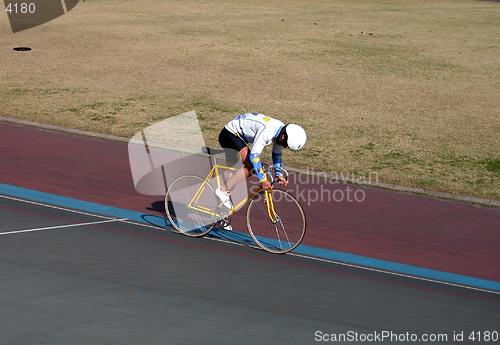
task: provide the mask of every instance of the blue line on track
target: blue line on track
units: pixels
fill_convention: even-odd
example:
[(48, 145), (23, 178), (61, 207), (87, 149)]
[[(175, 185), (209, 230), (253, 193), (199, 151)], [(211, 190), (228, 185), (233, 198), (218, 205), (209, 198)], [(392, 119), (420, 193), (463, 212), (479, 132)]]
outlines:
[[(293, 252), (358, 265), (415, 276), (452, 283), (486, 289), (496, 291), (500, 291), (500, 282), (486, 280), (424, 268), (366, 257), (320, 248), (304, 245), (299, 245)], [(136, 221), (161, 226), (165, 226), (165, 220), (161, 217), (156, 216), (98, 204), (46, 193), (8, 185), (0, 183), (0, 193), (27, 199), (80, 210), (104, 215), (112, 217), (125, 218)], [(210, 235), (218, 237), (216, 233)]]

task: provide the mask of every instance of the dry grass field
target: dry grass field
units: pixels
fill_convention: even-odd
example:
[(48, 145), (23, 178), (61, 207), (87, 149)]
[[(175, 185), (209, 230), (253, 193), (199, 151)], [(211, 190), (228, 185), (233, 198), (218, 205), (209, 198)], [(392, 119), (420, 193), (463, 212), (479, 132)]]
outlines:
[[(467, 195), (500, 199), (500, 3), (466, 0), (283, 0), (279, 1), (247, 0), (86, 0), (59, 19), (12, 35), (6, 14), (0, 17), (0, 115), (123, 136), (131, 136), (139, 130), (164, 118), (191, 110), (198, 112), (207, 144), (215, 145), (219, 130), (231, 117), (246, 112), (261, 112), (288, 122), (300, 123), (308, 130), (309, 140), (304, 150), (284, 157), (286, 165), (323, 172), (362, 175), (377, 172), (379, 181)], [(12, 47), (29, 46), (32, 52), (14, 52)]]

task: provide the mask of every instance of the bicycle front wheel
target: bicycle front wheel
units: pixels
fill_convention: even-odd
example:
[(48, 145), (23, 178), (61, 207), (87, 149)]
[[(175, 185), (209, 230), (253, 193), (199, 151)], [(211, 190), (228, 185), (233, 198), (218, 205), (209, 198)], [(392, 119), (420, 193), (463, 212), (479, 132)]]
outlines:
[(167, 191), (165, 197), (165, 208), (167, 217), (172, 226), (178, 231), (185, 235), (192, 237), (199, 237), (205, 235), (214, 228), (218, 219), (215, 214), (218, 204), (217, 198), (214, 192), (214, 188), (202, 178), (194, 175), (186, 175), (178, 178), (172, 182)]
[(291, 251), (299, 245), (305, 235), (306, 227), (306, 220), (304, 212), (299, 202), (288, 192), (278, 189), (274, 189), (268, 192), (262, 190), (254, 196), (250, 202), (247, 211), (246, 220), (248, 229), (250, 234), (257, 245), (268, 252), (281, 254)]

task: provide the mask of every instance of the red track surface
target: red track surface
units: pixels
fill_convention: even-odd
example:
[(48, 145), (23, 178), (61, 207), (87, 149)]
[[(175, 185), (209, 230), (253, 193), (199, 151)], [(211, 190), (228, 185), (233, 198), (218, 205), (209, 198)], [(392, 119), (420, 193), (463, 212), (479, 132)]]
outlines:
[[(286, 188), (293, 191), (305, 208), (308, 224), (308, 231), (303, 243), (308, 245), (457, 274), (500, 282), (500, 210), (421, 196), (342, 184), (333, 184), (328, 181), (296, 176)], [(12, 185), (115, 207), (159, 215), (154, 206), (161, 205), (161, 197), (141, 195), (135, 191), (130, 171), (126, 144), (70, 135), (0, 122), (0, 183)], [(366, 194), (362, 202), (344, 200), (338, 203), (332, 199), (333, 194), (339, 200), (341, 189), (347, 195), (346, 188), (350, 188), (351, 200), (356, 190), (361, 190)], [(244, 232), (243, 212), (239, 211), (233, 219), (233, 228)], [(308, 202), (308, 197), (319, 197), (318, 201)], [(362, 194), (358, 192), (358, 199)]]

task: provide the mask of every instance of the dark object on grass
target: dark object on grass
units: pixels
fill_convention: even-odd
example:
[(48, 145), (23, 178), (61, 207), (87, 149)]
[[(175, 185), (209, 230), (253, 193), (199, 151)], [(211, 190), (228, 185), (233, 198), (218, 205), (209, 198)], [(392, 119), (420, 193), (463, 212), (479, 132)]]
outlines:
[(32, 49), (28, 47), (16, 47), (14, 48), (13, 49), (13, 50), (18, 51), (31, 51)]

